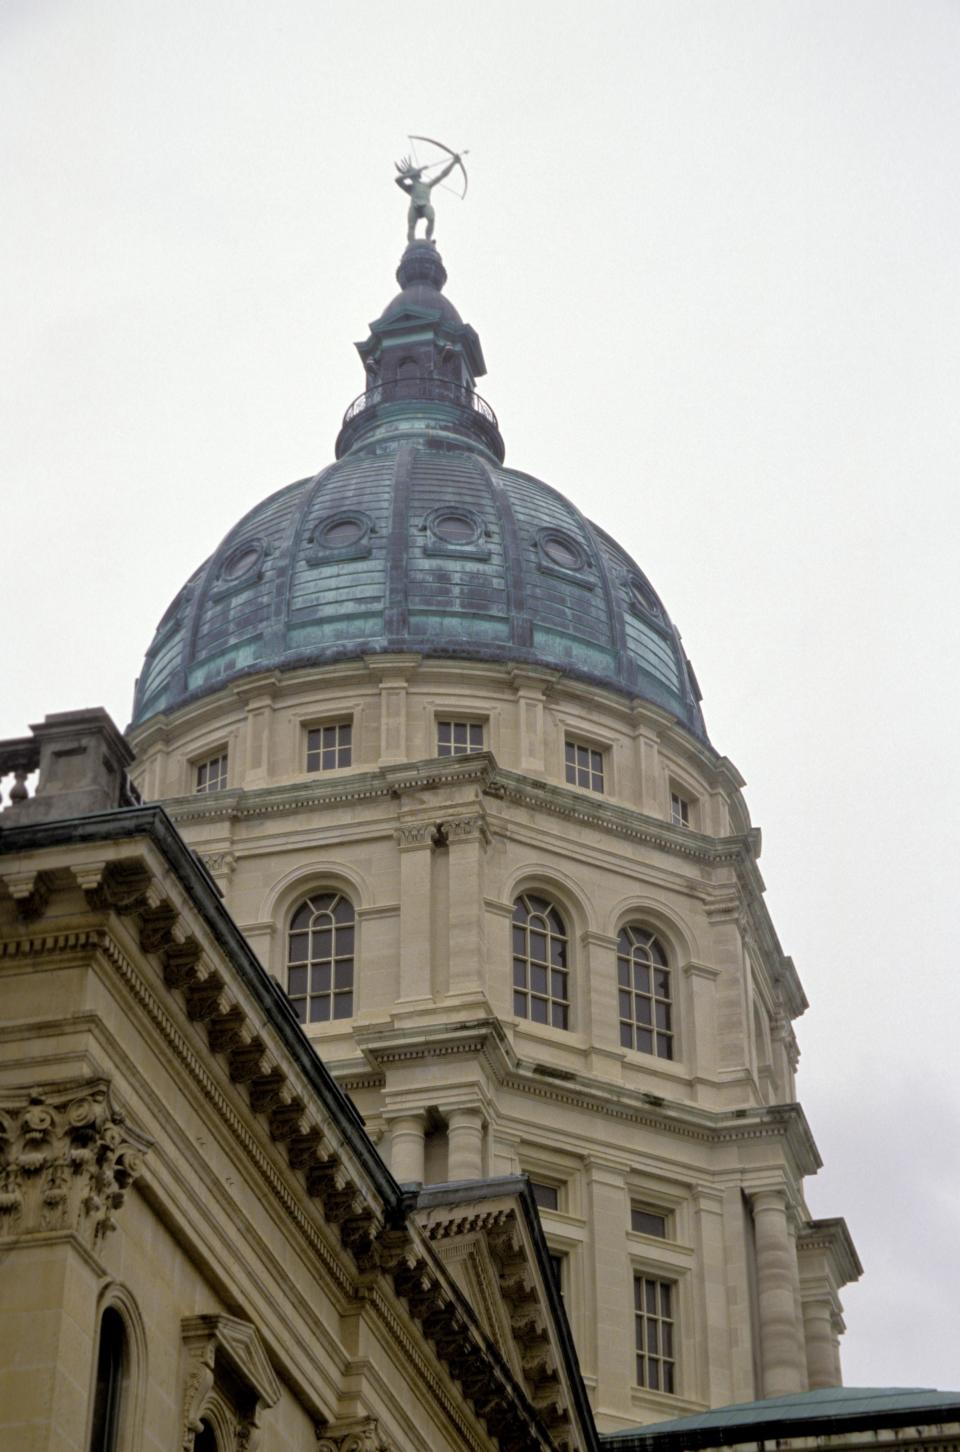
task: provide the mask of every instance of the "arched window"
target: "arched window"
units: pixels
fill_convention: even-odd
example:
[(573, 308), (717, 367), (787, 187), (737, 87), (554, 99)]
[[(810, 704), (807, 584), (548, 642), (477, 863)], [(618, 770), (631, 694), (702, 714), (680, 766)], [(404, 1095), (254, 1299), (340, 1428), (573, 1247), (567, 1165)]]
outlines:
[(108, 1306), (101, 1316), (90, 1446), (90, 1452), (116, 1452), (127, 1358), (126, 1333), (122, 1316), (114, 1306)]
[(291, 920), (288, 937), (288, 994), (302, 1023), (351, 1018), (353, 1011), (355, 913), (352, 903), (341, 892), (321, 890), (307, 898), (296, 910)]
[(653, 932), (639, 924), (628, 924), (620, 931), (618, 941), (618, 963), (620, 1042), (623, 1046), (668, 1059), (673, 1059), (673, 1035), (671, 987), (667, 956), (661, 943)]
[(565, 924), (557, 908), (543, 897), (525, 893), (516, 898), (513, 914), (513, 961), (514, 1011), (519, 1017), (565, 1029), (569, 1026), (568, 942)]

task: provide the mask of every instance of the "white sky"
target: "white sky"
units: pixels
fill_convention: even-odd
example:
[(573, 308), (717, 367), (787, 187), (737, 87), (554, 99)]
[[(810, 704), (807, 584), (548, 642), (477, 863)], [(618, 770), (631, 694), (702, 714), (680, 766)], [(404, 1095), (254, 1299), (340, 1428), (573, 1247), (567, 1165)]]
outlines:
[(3, 661), (0, 736), (20, 735), (47, 711), (103, 704), (125, 725), (143, 653), (169, 599), (235, 520), (261, 497), (330, 461), (341, 412), (364, 383), (352, 346), (392, 294), (405, 223), (392, 167), (412, 129), (470, 149), (467, 202), (439, 193), (437, 234), (459, 311), (480, 331), (490, 372), (480, 386), (500, 415), (510, 462), (558, 486), (634, 553), (678, 622), (699, 677), (712, 741), (744, 771), (754, 821), (763, 827), (769, 908), (813, 1005), (801, 1022), (801, 1096), (826, 1164), (808, 1190), (815, 1215), (846, 1214), (867, 1274), (847, 1293), (846, 1382), (960, 1387), (958, 980), (953, 961), (958, 865), (958, 445), (960, 6), (953, 0), (727, 0), (348, 4), (303, 0), (4, 0), (0, 8), (0, 423)]

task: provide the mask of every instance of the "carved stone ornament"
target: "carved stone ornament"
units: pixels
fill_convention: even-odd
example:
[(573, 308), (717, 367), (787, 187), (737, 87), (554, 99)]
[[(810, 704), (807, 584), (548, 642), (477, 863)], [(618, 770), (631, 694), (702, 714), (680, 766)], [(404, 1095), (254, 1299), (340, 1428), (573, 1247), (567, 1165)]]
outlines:
[(392, 1452), (392, 1448), (381, 1433), (376, 1419), (370, 1417), (340, 1422), (317, 1429), (318, 1445), (318, 1452)]
[(108, 1081), (99, 1080), (47, 1089), (36, 1087), (28, 1094), (6, 1090), (0, 1097), (0, 1240), (40, 1232), (69, 1231), (78, 1233), (92, 1250), (115, 1225), (115, 1214), (122, 1206), (127, 1189), (142, 1171), (143, 1157), (152, 1142), (129, 1127), (111, 1104)]
[(253, 1324), (228, 1315), (214, 1314), (187, 1318), (180, 1324), (186, 1357), (181, 1445), (184, 1452), (192, 1452), (203, 1421), (208, 1419), (218, 1433), (218, 1444), (228, 1452), (257, 1452), (260, 1436), (260, 1412), (275, 1405), (280, 1396), (280, 1385)]

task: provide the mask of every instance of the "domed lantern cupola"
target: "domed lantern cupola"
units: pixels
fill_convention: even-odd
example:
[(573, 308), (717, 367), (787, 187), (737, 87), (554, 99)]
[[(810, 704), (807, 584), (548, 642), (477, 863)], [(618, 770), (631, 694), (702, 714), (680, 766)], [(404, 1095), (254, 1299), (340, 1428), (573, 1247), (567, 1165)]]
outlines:
[(475, 382), (486, 370), (479, 338), (474, 328), (463, 322), (453, 304), (442, 293), (448, 275), (434, 243), (414, 240), (404, 251), (396, 276), (402, 290), (371, 325), (369, 338), (356, 345), (366, 371), (367, 389), (348, 407), (336, 445), (337, 458), (376, 439), (422, 431), (438, 435), (451, 434), (482, 446), (500, 463), (504, 457), (504, 445), (493, 409), (475, 392)]

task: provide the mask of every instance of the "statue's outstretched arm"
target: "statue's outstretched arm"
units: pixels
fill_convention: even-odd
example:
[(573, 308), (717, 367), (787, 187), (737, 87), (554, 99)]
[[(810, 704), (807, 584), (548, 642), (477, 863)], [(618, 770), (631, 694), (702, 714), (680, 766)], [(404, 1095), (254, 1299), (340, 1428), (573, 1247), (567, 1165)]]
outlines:
[(451, 161), (429, 184), (431, 189), (446, 178), (453, 170), (458, 165), (460, 160), (459, 156), (455, 156)]

